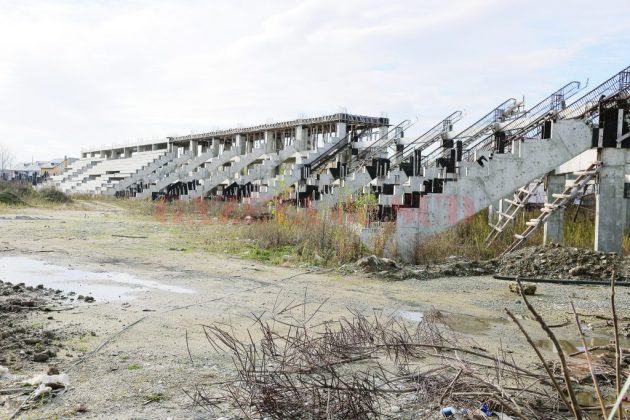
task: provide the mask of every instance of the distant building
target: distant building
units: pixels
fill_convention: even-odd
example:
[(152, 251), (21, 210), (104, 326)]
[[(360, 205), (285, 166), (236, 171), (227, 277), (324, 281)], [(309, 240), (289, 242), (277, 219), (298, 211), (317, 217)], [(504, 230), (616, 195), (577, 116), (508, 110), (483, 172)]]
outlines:
[(51, 176), (61, 173), (73, 162), (77, 160), (76, 158), (66, 158), (56, 159), (49, 161), (44, 161), (24, 162), (15, 164), (11, 168), (3, 170), (0, 174), (0, 179), (7, 181), (26, 181), (31, 182), (34, 184), (41, 182)]
[(65, 171), (69, 165), (79, 159), (76, 158), (66, 158), (60, 159), (54, 159), (50, 161), (42, 162), (36, 162), (39, 166), (41, 176), (50, 176), (59, 174)]

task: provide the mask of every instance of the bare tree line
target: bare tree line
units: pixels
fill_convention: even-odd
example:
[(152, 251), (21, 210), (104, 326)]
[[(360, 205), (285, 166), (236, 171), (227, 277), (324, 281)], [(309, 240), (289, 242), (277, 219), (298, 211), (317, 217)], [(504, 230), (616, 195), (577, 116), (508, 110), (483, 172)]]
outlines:
[(7, 146), (1, 143), (0, 144), (0, 172), (3, 172), (5, 170), (10, 169), (13, 165), (15, 157), (11, 149)]

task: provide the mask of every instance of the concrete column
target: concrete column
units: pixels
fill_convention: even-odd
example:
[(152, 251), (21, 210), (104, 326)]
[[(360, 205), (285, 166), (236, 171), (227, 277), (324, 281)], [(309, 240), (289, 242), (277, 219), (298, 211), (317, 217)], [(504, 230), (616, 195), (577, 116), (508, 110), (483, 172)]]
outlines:
[[(564, 208), (562, 208), (557, 210), (549, 216), (544, 226), (544, 244), (553, 243), (564, 243)], [(546, 202), (550, 203), (554, 201), (552, 194), (559, 194), (564, 191), (566, 184), (566, 175), (562, 174), (558, 175), (554, 174), (550, 174), (547, 178)]]
[(604, 148), (599, 151), (599, 158), (604, 164), (599, 173), (599, 182), (596, 197), (595, 240), (595, 250), (605, 252), (621, 252), (626, 212), (626, 203), (624, 197), (625, 163), (625, 149)]
[(236, 134), (234, 138), (234, 146), (236, 149), (238, 154), (241, 155), (245, 154), (246, 151), (244, 145), (244, 139), (240, 134)]
[(340, 122), (336, 124), (336, 134), (339, 139), (341, 139), (345, 137), (347, 133), (347, 124), (342, 122)]
[(384, 138), (387, 134), (389, 130), (389, 127), (387, 126), (382, 126), (380, 127), (379, 128), (379, 139), (384, 139)]
[(273, 139), (273, 133), (269, 131), (265, 131), (264, 134), (264, 143), (265, 152), (268, 153), (272, 153), (274, 150), (275, 143)]
[(189, 144), (190, 149), (192, 153), (193, 158), (194, 157), (198, 156), (198, 142), (193, 140), (191, 140)]
[(302, 126), (298, 126), (296, 127), (295, 128), (295, 146), (296, 150), (301, 151), (306, 150), (306, 147), (305, 134)]
[(213, 157), (217, 157), (219, 154), (220, 143), (219, 139), (213, 138), (211, 141), (211, 145), (212, 153)]

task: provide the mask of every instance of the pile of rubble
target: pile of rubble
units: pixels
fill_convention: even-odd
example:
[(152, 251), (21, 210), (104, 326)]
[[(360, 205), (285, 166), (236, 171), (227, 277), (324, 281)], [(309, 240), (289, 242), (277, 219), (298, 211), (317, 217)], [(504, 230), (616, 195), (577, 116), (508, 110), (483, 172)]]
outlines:
[(499, 261), (496, 274), (500, 275), (529, 278), (537, 278), (577, 280), (609, 280), (615, 272), (619, 281), (630, 280), (630, 261), (626, 258), (617, 255), (613, 253), (603, 253), (588, 249), (565, 247), (555, 244), (544, 246), (535, 246), (524, 248), (504, 256)]
[[(22, 411), (37, 407), (66, 391), (69, 384), (68, 375), (59, 371), (58, 353), (64, 348), (66, 357), (72, 357), (71, 348), (63, 344), (71, 336), (84, 334), (84, 331), (55, 328), (51, 327), (51, 322), (42, 321), (43, 316), (49, 321), (55, 320), (54, 316), (60, 311), (73, 309), (80, 299), (74, 299), (72, 291), (66, 296), (62, 291), (46, 288), (42, 285), (35, 287), (27, 286), (23, 283), (14, 284), (0, 280), (0, 417), (12, 411), (13, 417)], [(29, 372), (40, 372), (29, 380)], [(82, 296), (84, 303), (89, 301)], [(76, 412), (82, 412), (79, 407)]]
[[(16, 370), (22, 369), (25, 365), (33, 362), (40, 363), (46, 363), (55, 358), (59, 348), (59, 332), (51, 329), (45, 329), (36, 323), (26, 321), (29, 313), (36, 311), (50, 312), (62, 309), (64, 303), (68, 298), (59, 291), (45, 288), (43, 286), (33, 287), (0, 281), (0, 365)], [(47, 319), (54, 319), (50, 315)]]
[(360, 272), (365, 273), (371, 276), (393, 280), (418, 279), (422, 280), (443, 277), (458, 277), (488, 275), (493, 274), (496, 268), (496, 261), (492, 260), (486, 261), (471, 261), (455, 256), (449, 258), (448, 262), (440, 264), (424, 265), (400, 265), (396, 261), (386, 258), (381, 258), (373, 255), (360, 259), (355, 263), (342, 266), (339, 270), (346, 273), (353, 273)]

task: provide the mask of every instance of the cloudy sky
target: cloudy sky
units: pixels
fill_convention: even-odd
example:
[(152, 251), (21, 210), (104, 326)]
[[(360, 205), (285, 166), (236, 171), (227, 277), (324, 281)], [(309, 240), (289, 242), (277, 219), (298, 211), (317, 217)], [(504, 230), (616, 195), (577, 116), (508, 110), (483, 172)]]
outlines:
[(524, 96), (530, 105), (570, 80), (587, 80), (593, 86), (630, 64), (630, 2), (626, 0), (587, 1), (579, 0), (532, 1), (492, 0), (317, 0), (215, 1), (0, 0), (0, 142), (12, 148), (18, 160), (45, 159), (66, 155), (77, 156), (83, 147), (245, 125), (334, 113), (344, 109), (352, 113), (380, 116), (384, 112), (395, 122), (418, 116), (420, 127), (429, 127), (454, 110), (464, 110), (470, 122), (507, 98)]

